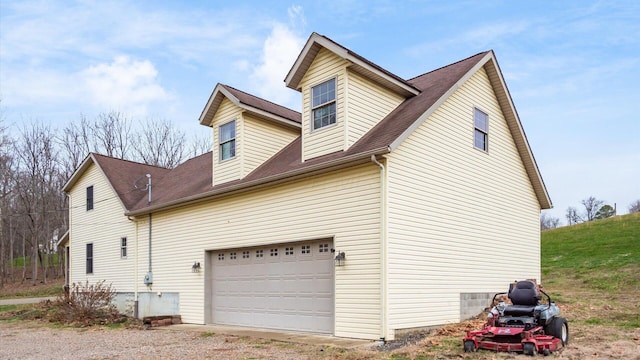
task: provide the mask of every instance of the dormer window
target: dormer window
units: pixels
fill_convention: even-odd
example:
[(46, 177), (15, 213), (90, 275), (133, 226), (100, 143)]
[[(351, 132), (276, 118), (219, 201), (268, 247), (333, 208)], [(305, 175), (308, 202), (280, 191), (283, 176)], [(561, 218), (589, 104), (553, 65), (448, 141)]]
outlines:
[(312, 123), (313, 121), (312, 129), (316, 130), (336, 123), (336, 78), (330, 80), (313, 87), (312, 88)]
[(222, 161), (235, 157), (236, 150), (235, 141), (236, 133), (235, 120), (234, 120), (219, 127), (219, 145), (220, 161)]

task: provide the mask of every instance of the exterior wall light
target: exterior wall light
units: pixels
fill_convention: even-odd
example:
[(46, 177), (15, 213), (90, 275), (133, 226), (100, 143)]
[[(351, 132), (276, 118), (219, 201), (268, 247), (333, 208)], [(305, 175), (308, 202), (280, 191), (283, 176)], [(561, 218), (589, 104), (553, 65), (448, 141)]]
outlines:
[(196, 273), (199, 272), (200, 272), (201, 267), (200, 263), (196, 261), (192, 266), (192, 272)]
[(336, 251), (336, 255), (334, 259), (334, 263), (336, 267), (344, 266), (345, 261), (345, 257), (346, 257), (344, 252)]

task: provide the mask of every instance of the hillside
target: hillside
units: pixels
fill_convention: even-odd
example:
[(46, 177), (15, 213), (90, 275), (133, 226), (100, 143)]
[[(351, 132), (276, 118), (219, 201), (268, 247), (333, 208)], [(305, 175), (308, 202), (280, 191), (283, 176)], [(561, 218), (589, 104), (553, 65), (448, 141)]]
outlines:
[(543, 231), (541, 236), (542, 258), (542, 279), (545, 287), (559, 303), (563, 303), (578, 323), (609, 325), (627, 327), (640, 327), (640, 234), (640, 212), (556, 229)]

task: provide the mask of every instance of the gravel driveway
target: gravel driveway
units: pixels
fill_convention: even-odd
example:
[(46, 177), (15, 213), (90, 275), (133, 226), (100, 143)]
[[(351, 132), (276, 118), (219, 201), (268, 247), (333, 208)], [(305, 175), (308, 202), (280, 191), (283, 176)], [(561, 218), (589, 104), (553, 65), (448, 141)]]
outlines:
[(324, 357), (331, 351), (337, 351), (322, 346), (312, 347), (266, 340), (246, 339), (203, 332), (162, 330), (137, 330), (127, 329), (117, 330), (91, 329), (87, 330), (69, 329), (58, 329), (43, 327), (33, 327), (17, 324), (0, 323), (0, 359), (155, 359), (307, 359)]

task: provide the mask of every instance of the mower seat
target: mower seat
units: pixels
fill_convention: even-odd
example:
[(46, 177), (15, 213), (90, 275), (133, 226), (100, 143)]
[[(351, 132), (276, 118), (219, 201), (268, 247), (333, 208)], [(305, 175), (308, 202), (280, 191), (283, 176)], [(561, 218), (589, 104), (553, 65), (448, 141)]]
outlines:
[(541, 298), (538, 292), (536, 284), (532, 281), (526, 280), (524, 281), (519, 281), (511, 286), (508, 295), (513, 305), (507, 306), (504, 311), (504, 315), (509, 316), (535, 316), (535, 308)]

